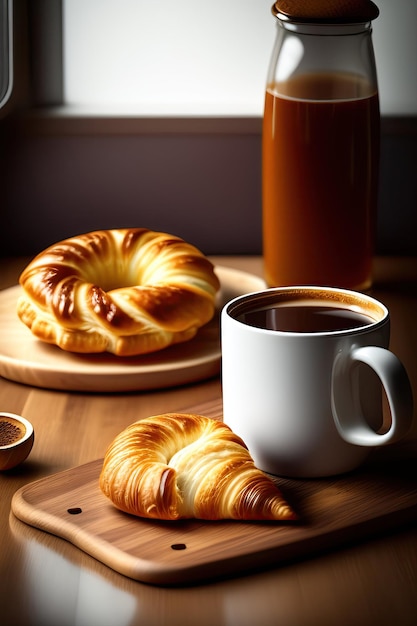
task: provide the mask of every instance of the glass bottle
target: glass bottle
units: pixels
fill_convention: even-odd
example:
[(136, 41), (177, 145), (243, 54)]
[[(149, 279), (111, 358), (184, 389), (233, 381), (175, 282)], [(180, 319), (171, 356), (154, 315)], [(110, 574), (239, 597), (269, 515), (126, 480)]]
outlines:
[(367, 0), (280, 0), (271, 9), (277, 20), (277, 36), (268, 73), (263, 124), (263, 248), (266, 280), (269, 286), (296, 285), (328, 285), (363, 290), (371, 285), (376, 222), (379, 157), (379, 102), (376, 72), (370, 24), (379, 14), (378, 8)]

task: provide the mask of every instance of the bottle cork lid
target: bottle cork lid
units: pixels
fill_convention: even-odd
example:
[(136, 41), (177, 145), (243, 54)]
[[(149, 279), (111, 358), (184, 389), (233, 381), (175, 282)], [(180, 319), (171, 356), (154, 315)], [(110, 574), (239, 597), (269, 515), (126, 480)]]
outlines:
[(334, 23), (356, 23), (367, 22), (377, 18), (379, 14), (379, 8), (370, 0), (278, 0), (272, 7), (273, 14), (287, 20), (299, 22)]

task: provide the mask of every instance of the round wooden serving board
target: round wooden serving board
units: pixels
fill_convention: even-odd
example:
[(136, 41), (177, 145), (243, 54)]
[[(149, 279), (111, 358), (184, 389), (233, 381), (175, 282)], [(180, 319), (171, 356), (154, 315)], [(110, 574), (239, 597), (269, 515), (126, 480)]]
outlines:
[(16, 303), (22, 287), (15, 286), (0, 292), (0, 375), (10, 380), (43, 388), (90, 392), (118, 392), (146, 390), (171, 387), (194, 382), (217, 375), (220, 368), (220, 341), (219, 326), (220, 312), (224, 304), (236, 296), (265, 288), (265, 282), (259, 277), (235, 269), (217, 266), (216, 271), (222, 286), (218, 295), (215, 315), (212, 321), (201, 329), (194, 339), (149, 355), (124, 358), (109, 354), (85, 355), (66, 352), (53, 345), (46, 344), (35, 338), (30, 331), (19, 319), (16, 312)]

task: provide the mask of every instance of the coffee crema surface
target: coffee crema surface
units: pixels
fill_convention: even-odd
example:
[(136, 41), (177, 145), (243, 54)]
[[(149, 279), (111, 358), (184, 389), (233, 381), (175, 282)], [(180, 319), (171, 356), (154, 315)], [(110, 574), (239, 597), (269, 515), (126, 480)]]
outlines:
[(295, 303), (265, 306), (244, 311), (237, 316), (237, 320), (248, 325), (264, 329), (286, 332), (309, 333), (343, 331), (368, 326), (376, 320), (362, 312), (349, 308), (342, 308), (324, 303), (320, 304), (316, 302), (307, 304)]

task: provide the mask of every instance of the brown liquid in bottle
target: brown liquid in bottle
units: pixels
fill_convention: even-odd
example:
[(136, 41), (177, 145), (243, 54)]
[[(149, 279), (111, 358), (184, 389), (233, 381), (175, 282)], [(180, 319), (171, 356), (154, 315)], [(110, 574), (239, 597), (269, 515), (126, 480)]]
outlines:
[(305, 284), (323, 284), (356, 289), (368, 286), (370, 282), (376, 212), (377, 178), (379, 144), (378, 109), (378, 96), (362, 78), (348, 74), (313, 74), (295, 76), (285, 82), (268, 85), (266, 94), (263, 136), (263, 213), (265, 276), (269, 286)]

